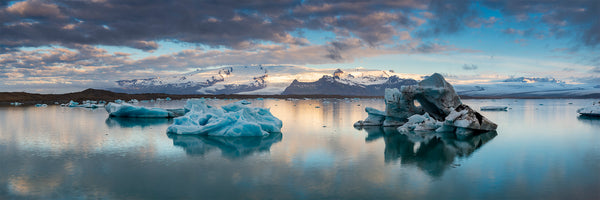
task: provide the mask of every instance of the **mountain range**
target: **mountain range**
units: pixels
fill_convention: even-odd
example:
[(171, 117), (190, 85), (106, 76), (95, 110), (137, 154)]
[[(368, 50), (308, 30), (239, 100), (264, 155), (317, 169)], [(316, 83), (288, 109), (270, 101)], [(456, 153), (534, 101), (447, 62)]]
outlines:
[[(412, 85), (423, 79), (423, 75), (413, 74), (397, 73), (391, 70), (373, 70), (361, 68), (349, 69), (318, 69), (300, 66), (263, 65), (253, 65), (251, 66), (233, 66), (198, 70), (184, 74), (166, 77), (155, 77), (143, 79), (120, 80), (116, 82), (118, 87), (107, 89), (111, 91), (134, 94), (143, 93), (188, 94), (204, 94), (215, 95), (230, 94), (253, 95), (335, 95), (358, 96), (383, 96), (385, 88), (398, 88), (404, 85)], [(600, 97), (600, 86), (585, 84), (568, 84), (563, 81), (551, 78), (514, 77), (504, 80), (473, 84), (454, 84), (455, 88), (459, 95), (476, 98), (587, 98)]]

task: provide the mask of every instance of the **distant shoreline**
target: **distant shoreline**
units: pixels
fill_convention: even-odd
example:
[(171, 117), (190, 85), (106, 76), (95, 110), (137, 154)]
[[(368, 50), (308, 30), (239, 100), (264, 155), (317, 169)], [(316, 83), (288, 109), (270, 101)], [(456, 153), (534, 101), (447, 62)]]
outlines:
[[(94, 89), (87, 89), (80, 92), (60, 94), (41, 94), (21, 92), (0, 92), (0, 106), (5, 105), (10, 105), (11, 102), (19, 102), (25, 105), (42, 104), (53, 104), (56, 102), (60, 104), (67, 103), (72, 100), (78, 102), (89, 100), (96, 100), (113, 101), (118, 99), (127, 100), (133, 99), (144, 100), (148, 100), (160, 98), (164, 99), (168, 97), (174, 100), (193, 98), (205, 98), (228, 99), (243, 99), (266, 98), (284, 99), (291, 98), (299, 99), (308, 98), (336, 98), (340, 99), (347, 98), (363, 98), (380, 99), (384, 96), (368, 96), (336, 95), (244, 95), (236, 94), (210, 95), (200, 94), (178, 95), (159, 93), (130, 94), (124, 93), (118, 93), (104, 90)], [(481, 97), (465, 96), (461, 95), (461, 99), (595, 99), (600, 98), (600, 94), (592, 94), (590, 95), (565, 97), (555, 96), (489, 96)]]

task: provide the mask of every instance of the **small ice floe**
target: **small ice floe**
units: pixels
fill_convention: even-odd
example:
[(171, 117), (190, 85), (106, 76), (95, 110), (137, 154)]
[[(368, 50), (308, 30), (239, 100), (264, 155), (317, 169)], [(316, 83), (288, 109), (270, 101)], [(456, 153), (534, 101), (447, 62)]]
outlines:
[(11, 102), (10, 105), (14, 106), (18, 106), (23, 105), (23, 103), (17, 102)]
[(600, 102), (596, 103), (595, 103), (591, 106), (584, 107), (577, 110), (577, 113), (581, 114), (579, 115), (595, 117), (600, 117)]
[(49, 105), (45, 104), (36, 104), (35, 107), (46, 107)]
[(136, 106), (126, 103), (119, 104), (115, 103), (110, 103), (105, 106), (106, 111), (108, 112), (110, 117), (118, 117), (141, 118), (171, 118), (183, 115), (186, 112), (182, 109), (174, 109), (152, 108), (148, 108), (140, 106)]
[(81, 105), (77, 102), (71, 100), (69, 103), (59, 105), (62, 107), (81, 107)]
[(165, 99), (166, 101), (170, 101), (173, 100), (169, 97), (166, 97)]
[(173, 124), (167, 128), (167, 133), (172, 134), (190, 134), (233, 137), (242, 136), (265, 136), (271, 133), (279, 133), (282, 127), (282, 121), (272, 115), (268, 108), (249, 107), (241, 102), (236, 102), (217, 108), (209, 105), (202, 99), (189, 99), (184, 107), (187, 112), (184, 116), (175, 118)]
[(106, 106), (104, 104), (90, 103), (84, 103), (86, 104), (82, 104), (81, 107), (88, 108), (97, 108)]
[(118, 99), (113, 102), (120, 104), (124, 102), (123, 100), (119, 99)]
[(131, 104), (136, 104), (140, 102), (136, 99), (132, 99), (127, 102)]
[(484, 111), (506, 111), (508, 110), (508, 106), (483, 106), (479, 108), (481, 109), (479, 110)]

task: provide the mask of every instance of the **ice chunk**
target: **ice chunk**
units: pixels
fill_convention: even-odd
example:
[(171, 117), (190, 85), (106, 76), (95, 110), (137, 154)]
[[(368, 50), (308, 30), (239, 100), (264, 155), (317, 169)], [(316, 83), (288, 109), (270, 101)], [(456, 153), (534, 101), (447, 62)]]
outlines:
[(106, 111), (108, 112), (110, 117), (119, 117), (142, 118), (170, 118), (177, 117), (179, 113), (160, 108), (149, 108), (138, 106), (136, 106), (126, 103), (119, 104), (115, 103), (110, 103), (105, 106)]
[(482, 106), (480, 109), (480, 110), (485, 111), (507, 111), (508, 109), (508, 107), (506, 106)]
[(487, 131), (496, 130), (497, 125), (486, 118), (479, 113), (475, 111), (468, 106), (463, 104), (458, 107), (451, 112), (446, 118), (444, 124), (453, 126), (459, 128), (466, 128), (476, 130), (480, 130)]
[(578, 113), (585, 116), (589, 116), (600, 117), (600, 101), (599, 103), (595, 103), (594, 105), (581, 108), (577, 110), (577, 114)]
[(72, 101), (72, 99), (69, 103), (65, 104), (61, 104), (61, 106), (66, 107), (81, 107), (78, 102)]
[(399, 133), (400, 132), (421, 131), (433, 131), (439, 128), (443, 125), (443, 123), (438, 121), (431, 117), (430, 117), (428, 113), (426, 113), (422, 115), (416, 114), (408, 118), (408, 122), (398, 128)]
[(383, 125), (383, 123), (386, 117), (385, 116), (385, 112), (381, 111), (378, 110), (371, 107), (366, 107), (365, 110), (368, 114), (368, 116), (365, 120), (356, 122), (354, 125), (355, 126), (379, 126)]
[(46, 107), (49, 105), (45, 104), (36, 104), (35, 107)]
[(203, 99), (189, 99), (184, 107), (188, 112), (183, 116), (174, 119), (174, 123), (167, 129), (167, 133), (180, 134), (193, 134), (217, 136), (265, 136), (272, 132), (279, 132), (282, 126), (282, 122), (271, 114), (269, 109), (248, 107), (244, 101), (240, 101), (217, 108), (207, 105)]

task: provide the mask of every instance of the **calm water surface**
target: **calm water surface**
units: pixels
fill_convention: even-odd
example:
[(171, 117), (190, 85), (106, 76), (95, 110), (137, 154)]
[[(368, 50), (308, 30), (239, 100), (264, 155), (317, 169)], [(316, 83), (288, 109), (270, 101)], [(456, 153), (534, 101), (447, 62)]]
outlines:
[[(384, 109), (382, 99), (340, 100), (304, 100), (292, 101), (268, 99), (251, 100), (253, 106), (270, 107), (273, 114), (284, 122), (282, 133), (262, 138), (232, 138), (168, 135), (164, 132), (172, 120), (162, 119), (147, 120), (108, 118), (104, 109), (62, 108), (54, 105), (46, 108), (24, 107), (0, 107), (0, 199), (236, 199), (525, 199), (600, 199), (600, 119), (581, 118), (574, 112), (577, 108), (590, 104), (595, 100), (463, 100), (474, 108), (491, 105), (510, 105), (511, 110), (504, 112), (481, 112), (499, 125), (498, 131), (467, 138), (458, 139), (451, 135), (422, 134), (418, 133), (401, 134), (392, 129), (373, 128), (358, 130), (352, 127), (353, 122), (366, 118), (365, 106)], [(172, 101), (146, 105), (168, 108), (182, 107), (184, 101)], [(233, 101), (211, 99), (210, 104), (222, 105)]]

